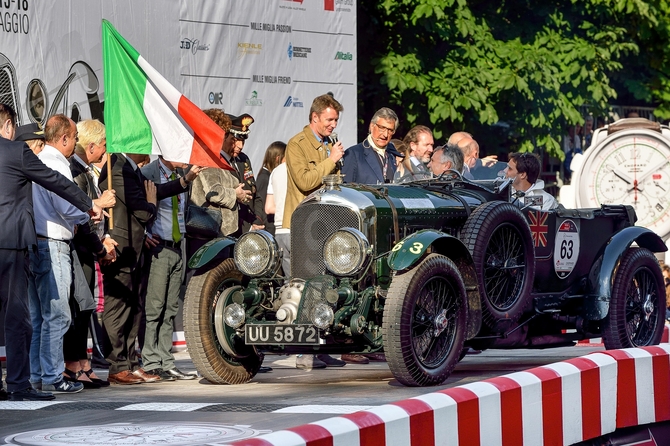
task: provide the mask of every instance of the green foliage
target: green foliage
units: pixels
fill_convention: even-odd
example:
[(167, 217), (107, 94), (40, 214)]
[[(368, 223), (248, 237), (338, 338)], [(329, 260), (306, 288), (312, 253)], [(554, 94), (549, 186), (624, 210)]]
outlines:
[[(512, 150), (544, 150), (562, 158), (559, 141), (565, 125), (583, 122), (579, 107), (585, 105), (601, 115), (618, 95), (614, 82), (629, 94), (659, 102), (659, 117), (670, 118), (670, 12), (666, 1), (618, 0), (547, 1), (543, 2), (492, 0), (385, 0), (381, 2), (359, 2), (359, 20), (366, 24), (364, 29), (359, 26), (359, 65), (370, 64), (359, 71), (361, 113), (369, 118), (379, 106), (388, 105), (401, 112), (405, 131), (414, 125), (431, 123), (438, 138), (457, 129), (469, 129), (502, 121), (512, 123), (517, 136)], [(644, 69), (637, 62), (636, 71), (624, 72), (624, 66), (637, 59), (643, 59)], [(656, 57), (648, 57), (650, 47), (659, 53)], [(380, 102), (387, 97), (391, 104)]]

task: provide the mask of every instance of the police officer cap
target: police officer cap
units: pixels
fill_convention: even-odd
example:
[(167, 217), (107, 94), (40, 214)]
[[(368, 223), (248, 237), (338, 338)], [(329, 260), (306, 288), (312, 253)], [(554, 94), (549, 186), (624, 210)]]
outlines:
[(254, 121), (253, 117), (248, 114), (243, 114), (239, 116), (236, 116), (229, 114), (226, 115), (232, 120), (232, 125), (229, 131), (235, 138), (243, 140), (248, 138), (250, 132), (249, 127)]
[(17, 127), (14, 140), (17, 141), (26, 141), (31, 140), (38, 139), (45, 140), (44, 132), (40, 125), (36, 123), (32, 123)]

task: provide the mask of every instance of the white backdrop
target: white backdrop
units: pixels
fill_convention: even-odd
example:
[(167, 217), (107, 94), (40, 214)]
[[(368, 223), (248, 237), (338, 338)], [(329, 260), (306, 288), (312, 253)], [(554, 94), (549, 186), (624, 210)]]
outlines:
[(159, 71), (192, 101), (203, 108), (217, 107), (235, 115), (249, 112), (255, 119), (245, 151), (252, 159), (254, 170), (258, 172), (266, 147), (274, 140), (286, 141), (306, 125), (312, 98), (331, 91), (345, 108), (337, 131), (346, 147), (356, 143), (356, 6), (353, 0), (60, 0), (14, 0), (8, 8), (0, 1), (0, 101), (9, 103), (19, 110), (19, 123), (42, 121), (49, 114), (61, 112), (82, 119), (101, 116), (104, 99), (101, 46), (101, 19), (105, 18)]

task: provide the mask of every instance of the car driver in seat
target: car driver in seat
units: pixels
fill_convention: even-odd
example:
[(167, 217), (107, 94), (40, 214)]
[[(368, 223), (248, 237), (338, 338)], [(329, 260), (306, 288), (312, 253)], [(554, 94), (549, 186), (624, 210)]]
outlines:
[(558, 204), (554, 197), (544, 191), (544, 181), (538, 178), (540, 171), (540, 160), (536, 155), (529, 153), (510, 153), (507, 167), (505, 170), (506, 177), (513, 179), (512, 186), (513, 189), (512, 194), (515, 203), (519, 203), (523, 207), (529, 206), (532, 208), (544, 211), (548, 211), (556, 208)]

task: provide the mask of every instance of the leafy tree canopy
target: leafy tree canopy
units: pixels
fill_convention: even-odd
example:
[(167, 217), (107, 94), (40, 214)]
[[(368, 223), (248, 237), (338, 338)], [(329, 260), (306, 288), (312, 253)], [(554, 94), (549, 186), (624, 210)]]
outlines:
[(602, 115), (621, 92), (647, 102), (656, 102), (659, 118), (670, 118), (670, 9), (666, 1), (620, 0), (548, 0), (541, 2), (526, 0), (384, 0), (379, 2), (359, 2), (359, 88), (360, 116), (367, 120), (380, 106), (388, 105), (401, 113), (405, 130), (414, 125), (430, 122), (438, 139), (454, 130), (479, 128), (502, 120), (514, 124), (517, 137), (514, 150), (530, 151), (540, 148), (562, 158), (559, 141), (565, 125), (583, 122), (579, 107), (584, 105)]

